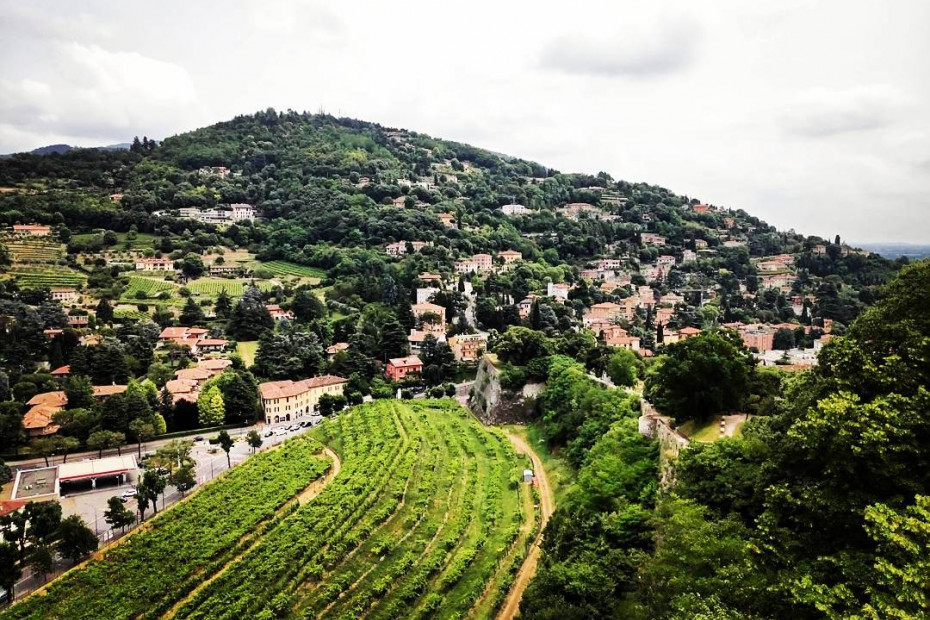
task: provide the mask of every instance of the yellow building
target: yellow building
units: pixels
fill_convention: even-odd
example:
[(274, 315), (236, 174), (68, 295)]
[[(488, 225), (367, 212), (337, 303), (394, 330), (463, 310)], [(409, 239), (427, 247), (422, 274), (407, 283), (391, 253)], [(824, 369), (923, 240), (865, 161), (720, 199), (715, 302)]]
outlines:
[(297, 420), (312, 414), (317, 410), (320, 397), (325, 394), (335, 395), (342, 395), (347, 380), (341, 377), (329, 375), (305, 379), (297, 382), (290, 380), (260, 383), (259, 387), (266, 423), (270, 424)]

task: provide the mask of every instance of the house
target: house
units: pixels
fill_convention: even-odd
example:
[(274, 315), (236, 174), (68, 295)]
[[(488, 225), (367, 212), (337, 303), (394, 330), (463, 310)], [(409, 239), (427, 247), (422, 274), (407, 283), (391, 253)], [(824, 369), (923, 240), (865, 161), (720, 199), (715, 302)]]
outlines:
[(695, 251), (689, 249), (685, 249), (682, 253), (682, 263), (689, 263), (697, 261), (697, 255)]
[(517, 303), (518, 313), (521, 319), (526, 319), (530, 314), (532, 310), (532, 306), (534, 302), (539, 296), (532, 294)]
[(192, 403), (196, 403), (199, 397), (201, 382), (193, 379), (187, 379), (177, 378), (166, 381), (165, 390), (171, 394), (172, 402), (176, 403), (180, 401), (184, 401)]
[(184, 327), (165, 327), (159, 336), (159, 340), (163, 343), (173, 342), (177, 345), (190, 348), (193, 350), (193, 346), (199, 341), (205, 338), (208, 330), (202, 328)]
[(214, 376), (222, 373), (224, 370), (232, 365), (232, 360), (220, 358), (214, 359), (205, 359), (201, 360), (197, 363), (197, 367), (210, 371)]
[(504, 260), (504, 264), (510, 264), (516, 261), (522, 260), (522, 253), (518, 251), (510, 250), (504, 250), (506, 251), (499, 252), (498, 256)]
[(612, 302), (604, 302), (592, 305), (589, 311), (585, 316), (585, 322), (604, 321), (612, 321), (619, 318), (622, 314), (622, 306)]
[(274, 321), (290, 321), (295, 319), (294, 315), (292, 311), (283, 309), (279, 304), (266, 304), (265, 307)]
[(762, 325), (747, 325), (740, 328), (739, 333), (746, 347), (750, 349), (754, 349), (760, 353), (764, 353), (773, 349), (774, 334), (774, 330)]
[(80, 328), (84, 328), (88, 327), (89, 323), (89, 317), (86, 315), (73, 315), (68, 317), (68, 321), (69, 327), (77, 329)]
[(480, 357), (487, 349), (487, 339), (485, 335), (481, 334), (463, 334), (454, 336), (449, 339), (449, 345), (453, 352), (457, 361), (477, 361)]
[(339, 376), (326, 375), (297, 381), (288, 380), (260, 383), (259, 388), (266, 424), (296, 420), (311, 415), (318, 410), (320, 397), (327, 394), (332, 396), (341, 395), (348, 380)]
[(758, 271), (763, 272), (777, 272), (785, 269), (785, 265), (783, 262), (775, 260), (761, 260), (756, 263), (756, 267)]
[(660, 255), (656, 261), (656, 265), (662, 268), (668, 268), (676, 264), (676, 258), (671, 255)]
[(568, 299), (568, 295), (570, 288), (568, 284), (558, 283), (548, 283), (547, 288), (547, 296), (551, 297), (558, 300), (564, 301)]
[(691, 208), (694, 213), (699, 214), (704, 214), (708, 213), (711, 209), (710, 205), (702, 204), (694, 204)]
[(12, 231), (14, 235), (21, 236), (32, 236), (43, 237), (51, 234), (51, 227), (37, 224), (25, 224), (21, 225), (13, 225)]
[(446, 227), (453, 228), (457, 228), (456, 219), (454, 214), (450, 213), (440, 213), (439, 218)]
[(415, 355), (411, 355), (400, 358), (394, 358), (390, 359), (386, 367), (385, 372), (386, 377), (394, 381), (400, 381), (412, 374), (421, 373), (423, 365), (419, 357)]
[(622, 334), (605, 334), (604, 341), (605, 345), (612, 347), (622, 348), (634, 351), (640, 351), (640, 338), (623, 332)]
[(55, 301), (68, 302), (77, 300), (78, 296), (77, 290), (73, 288), (52, 288), (50, 292), (51, 298)]
[[(446, 312), (445, 307), (432, 303), (427, 302), (425, 303), (412, 304), (411, 310), (416, 320), (420, 322), (422, 317), (433, 314), (438, 315), (439, 319), (438, 324), (443, 332), (445, 330)], [(437, 322), (433, 322), (434, 326)]]
[(724, 217), (723, 220), (724, 224), (727, 229), (731, 229), (735, 227), (736, 225), (736, 221), (731, 217)]
[(523, 215), (527, 214), (532, 211), (525, 206), (518, 204), (508, 204), (500, 207), (500, 211), (505, 215), (510, 216), (519, 215)]
[(651, 233), (642, 233), (641, 238), (642, 242), (647, 245), (662, 246), (666, 245), (666, 238), (663, 236)]
[(682, 328), (678, 331), (680, 341), (683, 341), (700, 334), (701, 330), (697, 328), (691, 327), (690, 326)]
[(588, 203), (570, 203), (556, 210), (568, 219), (576, 221), (584, 214), (593, 219), (616, 219), (616, 216), (612, 216), (601, 209)]
[(397, 242), (386, 245), (386, 253), (390, 256), (400, 256), (407, 253), (407, 245), (408, 243), (412, 246), (413, 252), (418, 252), (427, 246), (431, 245), (431, 242), (416, 241), (406, 242), (408, 241), (399, 241)]
[(135, 271), (143, 271), (174, 272), (174, 261), (166, 258), (140, 258), (135, 260)]
[(601, 271), (615, 271), (623, 268), (623, 259), (599, 259), (596, 263), (597, 269)]
[(209, 269), (210, 276), (217, 276), (240, 275), (243, 269), (240, 265), (217, 264), (212, 264)]
[(240, 203), (230, 205), (231, 213), (230, 217), (233, 222), (236, 222), (248, 220), (250, 221), (255, 219), (255, 209), (252, 205)]
[(191, 350), (194, 355), (199, 355), (212, 352), (220, 352), (226, 349), (229, 344), (229, 341), (224, 339), (204, 338), (198, 340), (191, 345)]
[(406, 196), (402, 195), (392, 200), (392, 205), (397, 208), (405, 208), (406, 204)]
[(338, 342), (326, 348), (326, 356), (331, 357), (342, 351), (349, 349), (349, 344), (346, 342)]
[(705, 249), (709, 246), (708, 245), (707, 241), (703, 239), (695, 239), (694, 241), (695, 249), (698, 250)]
[(473, 255), (471, 259), (476, 266), (477, 271), (482, 272), (491, 271), (493, 267), (493, 257), (489, 254), (482, 253)]
[[(68, 401), (64, 391), (56, 391), (37, 394), (25, 403), (31, 407), (23, 417), (23, 426), (30, 437), (39, 437), (54, 434), (60, 428), (52, 422), (54, 414), (64, 409)], [(127, 389), (127, 385), (108, 385), (106, 386), (93, 386), (93, 395), (96, 400), (100, 401), (110, 396), (121, 393)]]
[(441, 275), (424, 272), (419, 275), (418, 279), (422, 282), (428, 284), (434, 283), (441, 284), (442, 280)]
[(436, 294), (440, 292), (440, 288), (430, 287), (422, 287), (416, 289), (416, 303), (420, 304), (429, 302), (432, 297)]
[(50, 372), (51, 375), (57, 377), (67, 377), (70, 373), (70, 365), (66, 365), (58, 367)]

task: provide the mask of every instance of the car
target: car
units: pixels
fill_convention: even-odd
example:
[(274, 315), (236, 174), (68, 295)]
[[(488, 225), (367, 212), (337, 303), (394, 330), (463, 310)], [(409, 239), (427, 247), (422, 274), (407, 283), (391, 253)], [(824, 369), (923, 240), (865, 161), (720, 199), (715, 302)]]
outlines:
[(270, 437), (274, 435), (274, 431), (272, 430), (268, 430), (264, 435), (265, 438)]
[(199, 442), (204, 440), (204, 437), (199, 435), (197, 436), (195, 436), (193, 440), (195, 442)]
[(287, 430), (284, 428), (279, 428), (273, 433), (277, 436), (287, 435)]

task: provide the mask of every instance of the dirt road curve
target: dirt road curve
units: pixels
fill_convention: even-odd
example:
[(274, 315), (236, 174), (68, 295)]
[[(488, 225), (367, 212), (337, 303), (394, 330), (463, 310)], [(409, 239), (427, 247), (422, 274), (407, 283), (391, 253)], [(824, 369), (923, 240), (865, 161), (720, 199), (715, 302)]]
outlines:
[(544, 529), (555, 507), (554, 497), (545, 471), (539, 458), (533, 449), (521, 438), (513, 434), (507, 435), (518, 451), (526, 454), (531, 458), (538, 485), (540, 497), (540, 528), (527, 556), (518, 572), (511, 589), (498, 616), (498, 620), (510, 620), (516, 616), (519, 610), (519, 605), (522, 595), (535, 572), (541, 552), (540, 546)]

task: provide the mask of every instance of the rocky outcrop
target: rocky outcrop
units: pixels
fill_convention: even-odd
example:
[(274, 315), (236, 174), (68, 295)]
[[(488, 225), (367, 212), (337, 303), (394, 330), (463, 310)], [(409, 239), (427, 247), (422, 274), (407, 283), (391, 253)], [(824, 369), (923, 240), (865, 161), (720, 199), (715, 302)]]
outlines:
[(545, 387), (545, 383), (526, 383), (519, 392), (512, 392), (502, 389), (500, 379), (500, 371), (496, 365), (496, 357), (487, 353), (480, 362), (474, 384), (469, 394), (468, 406), (483, 423), (490, 424), (523, 423), (529, 420), (535, 407), (535, 400)]

